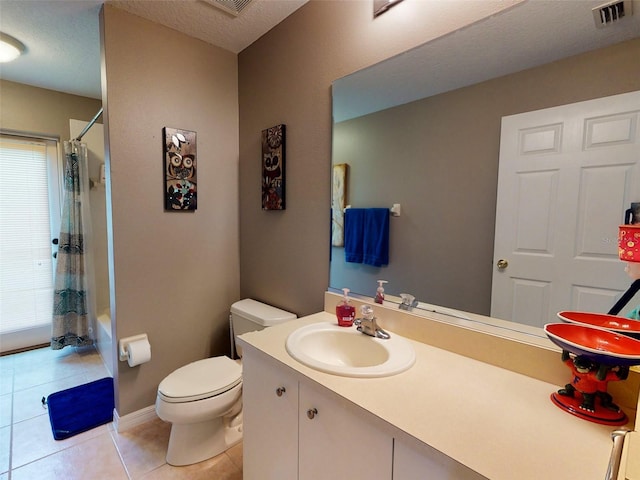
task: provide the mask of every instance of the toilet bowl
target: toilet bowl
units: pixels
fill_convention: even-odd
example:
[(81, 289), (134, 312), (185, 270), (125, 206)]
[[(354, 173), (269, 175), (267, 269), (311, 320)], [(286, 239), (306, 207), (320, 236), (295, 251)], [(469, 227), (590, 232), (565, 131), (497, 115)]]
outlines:
[[(217, 455), (225, 451), (242, 440), (242, 372), (241, 361), (224, 356), (219, 356), (196, 361), (180, 368), (171, 373), (159, 384), (155, 406), (158, 417), (172, 424), (166, 460), (170, 465), (181, 466), (200, 462)], [(244, 333), (261, 329), (296, 318), (296, 315), (250, 299), (246, 299), (232, 304), (230, 321), (232, 352), (235, 352), (235, 337)]]

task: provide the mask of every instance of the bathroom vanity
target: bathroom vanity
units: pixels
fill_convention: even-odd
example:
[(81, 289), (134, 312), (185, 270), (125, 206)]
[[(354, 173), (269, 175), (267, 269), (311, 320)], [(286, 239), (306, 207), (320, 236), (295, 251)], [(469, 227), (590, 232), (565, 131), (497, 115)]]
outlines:
[[(298, 328), (316, 322), (336, 322), (333, 313), (321, 312), (258, 332), (244, 334), (239, 340), (243, 348), (244, 406), (244, 476), (246, 480), (332, 479), (336, 478), (397, 480), (446, 479), (474, 480), (488, 478), (494, 480), (561, 479), (604, 480), (612, 445), (610, 434), (615, 428), (577, 419), (553, 405), (548, 396), (559, 386), (417, 341), (409, 340), (416, 353), (415, 365), (400, 374), (379, 378), (353, 378), (324, 373), (305, 366), (292, 358), (284, 347), (287, 337)], [(379, 322), (394, 334), (394, 329), (385, 326), (384, 311)]]
[(261, 352), (248, 347), (243, 362), (245, 366), (244, 390), (244, 456), (246, 460), (243, 474), (245, 479), (332, 479), (339, 478), (381, 480), (404, 480), (424, 478), (424, 471), (430, 471), (430, 478), (452, 478), (451, 473), (456, 472), (453, 478), (464, 480), (477, 480), (483, 477), (432, 449), (424, 449), (378, 418), (328, 389), (300, 375)]

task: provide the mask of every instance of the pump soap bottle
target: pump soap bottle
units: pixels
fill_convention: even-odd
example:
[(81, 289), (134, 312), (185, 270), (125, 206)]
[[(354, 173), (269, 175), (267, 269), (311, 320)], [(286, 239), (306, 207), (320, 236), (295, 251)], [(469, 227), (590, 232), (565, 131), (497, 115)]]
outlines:
[(383, 284), (389, 283), (387, 281), (383, 280), (378, 280), (379, 285), (376, 291), (375, 300), (374, 298), (375, 303), (382, 304), (383, 304), (384, 298), (384, 289)]
[(351, 291), (347, 288), (343, 288), (344, 296), (340, 303), (336, 307), (336, 314), (339, 326), (349, 327), (353, 325), (353, 322), (355, 318), (355, 307), (351, 304), (347, 294)]

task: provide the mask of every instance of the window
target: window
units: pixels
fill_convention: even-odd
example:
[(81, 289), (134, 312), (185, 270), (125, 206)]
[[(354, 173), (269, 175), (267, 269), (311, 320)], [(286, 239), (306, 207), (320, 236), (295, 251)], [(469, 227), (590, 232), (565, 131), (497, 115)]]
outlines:
[(4, 135), (0, 137), (0, 350), (7, 351), (49, 341), (52, 311), (53, 282), (55, 265), (53, 255), (56, 249), (51, 240), (58, 235), (60, 218), (60, 195), (58, 143), (53, 140)]

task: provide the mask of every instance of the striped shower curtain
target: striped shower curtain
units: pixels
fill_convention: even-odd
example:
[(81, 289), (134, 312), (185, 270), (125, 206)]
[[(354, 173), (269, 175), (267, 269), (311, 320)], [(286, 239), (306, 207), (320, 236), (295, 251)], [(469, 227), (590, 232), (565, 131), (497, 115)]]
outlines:
[(93, 345), (91, 321), (93, 311), (91, 290), (92, 264), (89, 250), (91, 233), (91, 221), (89, 211), (89, 183), (87, 171), (87, 146), (75, 140), (64, 143), (65, 155), (63, 203), (54, 286), (53, 313), (51, 348), (55, 350), (68, 346)]

